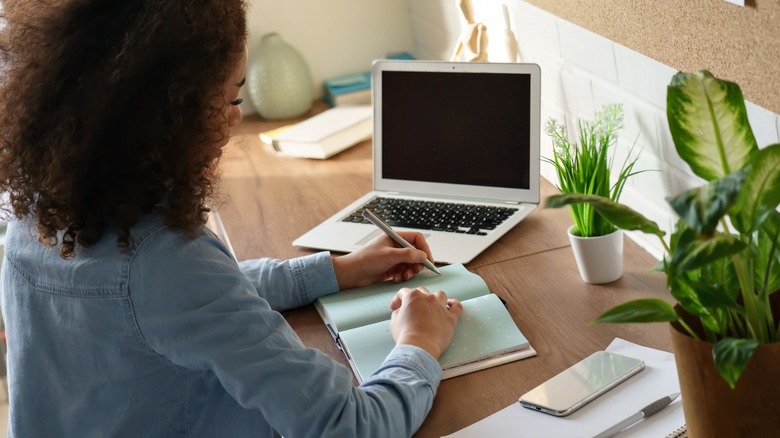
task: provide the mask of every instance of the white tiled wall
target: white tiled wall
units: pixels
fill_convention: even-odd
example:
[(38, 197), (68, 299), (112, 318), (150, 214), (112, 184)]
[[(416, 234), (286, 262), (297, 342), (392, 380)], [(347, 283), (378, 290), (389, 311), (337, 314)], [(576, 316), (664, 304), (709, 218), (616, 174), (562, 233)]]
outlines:
[[(521, 0), (473, 0), (476, 20), (488, 26), (490, 60), (494, 62), (513, 61), (506, 56), (507, 23), (519, 46), (520, 61), (538, 63), (542, 70), (542, 122), (552, 117), (566, 123), (570, 132), (575, 132), (578, 120), (591, 118), (596, 110), (609, 103), (621, 103), (624, 108), (624, 125), (618, 145), (617, 155), (624, 156), (634, 143), (641, 149), (638, 167), (649, 170), (630, 179), (621, 201), (654, 220), (669, 233), (676, 218), (664, 199), (701, 182), (677, 156), (669, 131), (665, 113), (666, 88), (676, 70), (610, 40), (564, 20)], [(419, 58), (448, 60), (459, 34), (460, 12), (453, 0), (408, 0)], [(759, 146), (780, 142), (780, 116), (748, 102), (748, 116)], [(631, 237), (656, 257), (663, 255), (662, 246), (655, 238), (632, 232)], [(550, 139), (542, 135), (542, 156), (552, 155)], [(541, 174), (552, 182), (556, 181), (553, 169), (544, 163)]]

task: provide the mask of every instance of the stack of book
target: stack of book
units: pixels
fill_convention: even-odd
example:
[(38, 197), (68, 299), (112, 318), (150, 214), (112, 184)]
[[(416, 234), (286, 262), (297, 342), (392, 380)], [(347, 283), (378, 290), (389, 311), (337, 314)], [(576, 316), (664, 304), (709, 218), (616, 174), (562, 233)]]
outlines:
[[(338, 76), (325, 80), (323, 84), (324, 88), (323, 100), (333, 107), (340, 105), (351, 104), (369, 104), (371, 101), (371, 71), (362, 72)], [(415, 59), (408, 53), (404, 52), (399, 54), (389, 55), (387, 59), (404, 59), (408, 60)]]
[(371, 72), (362, 72), (337, 77), (325, 80), (324, 85), (325, 92), (323, 98), (330, 106), (335, 106), (349, 104), (367, 104), (371, 102)]

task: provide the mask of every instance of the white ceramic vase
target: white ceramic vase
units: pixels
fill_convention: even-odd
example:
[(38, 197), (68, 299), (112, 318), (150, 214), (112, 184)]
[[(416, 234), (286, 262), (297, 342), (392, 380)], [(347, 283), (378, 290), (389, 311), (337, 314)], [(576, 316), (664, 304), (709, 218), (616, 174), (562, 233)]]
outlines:
[(313, 105), (314, 93), (313, 80), (308, 66), (305, 60), (299, 52), (283, 40), (278, 33), (269, 33), (262, 37), (260, 44), (250, 57), (250, 61), (247, 77), (247, 88), (250, 99), (260, 116), (268, 120), (289, 119), (306, 113)]
[(612, 282), (620, 278), (623, 272), (623, 232), (619, 229), (605, 236), (589, 237), (581, 237), (571, 234), (575, 227), (571, 225), (567, 232), (581, 278), (584, 282), (594, 284), (602, 284)]

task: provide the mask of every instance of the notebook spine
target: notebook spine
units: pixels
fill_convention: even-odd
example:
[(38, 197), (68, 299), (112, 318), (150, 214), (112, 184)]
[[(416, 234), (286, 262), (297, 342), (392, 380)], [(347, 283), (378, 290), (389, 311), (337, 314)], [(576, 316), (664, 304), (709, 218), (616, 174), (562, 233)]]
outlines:
[(688, 437), (687, 428), (687, 424), (686, 426), (685, 424), (680, 427), (671, 433), (666, 436), (666, 438), (686, 438)]

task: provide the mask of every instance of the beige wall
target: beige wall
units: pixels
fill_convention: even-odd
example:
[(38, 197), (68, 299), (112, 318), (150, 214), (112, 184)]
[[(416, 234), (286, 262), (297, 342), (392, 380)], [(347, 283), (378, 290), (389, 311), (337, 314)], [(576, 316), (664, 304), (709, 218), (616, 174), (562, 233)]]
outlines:
[[(298, 50), (306, 60), (312, 73), (316, 92), (320, 92), (323, 79), (337, 75), (369, 70), (372, 61), (389, 53), (414, 50), (410, 18), (406, 0), (251, 0), (248, 18), (250, 30), (249, 49), (251, 54), (263, 35), (270, 32), (278, 32), (287, 42)], [(245, 113), (255, 112), (246, 99), (242, 107)]]

